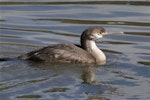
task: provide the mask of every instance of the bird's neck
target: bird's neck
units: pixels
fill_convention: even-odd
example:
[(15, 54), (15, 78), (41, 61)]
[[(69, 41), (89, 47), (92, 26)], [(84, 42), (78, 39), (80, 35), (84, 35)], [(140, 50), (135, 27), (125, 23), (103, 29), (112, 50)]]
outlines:
[(105, 63), (106, 61), (106, 57), (104, 53), (98, 48), (95, 42), (96, 41), (90, 40), (85, 40), (84, 42), (83, 40), (81, 44), (83, 48), (84, 49), (88, 52), (91, 53), (94, 58), (95, 58), (97, 63)]

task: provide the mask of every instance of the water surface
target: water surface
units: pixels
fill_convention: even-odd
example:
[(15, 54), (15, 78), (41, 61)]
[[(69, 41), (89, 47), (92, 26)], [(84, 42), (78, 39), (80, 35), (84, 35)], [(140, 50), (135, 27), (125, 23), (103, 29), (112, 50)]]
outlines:
[(62, 43), (69, 43), (80, 44), (79, 39), (82, 31), (90, 26), (103, 26), (108, 31), (122, 31), (126, 34), (120, 34), (107, 36), (97, 42), (98, 47), (104, 51), (107, 57), (107, 65), (102, 65), (60, 64), (36, 63), (16, 60), (4, 62), (0, 62), (0, 97), (4, 100), (36, 99), (43, 100), (91, 100), (95, 99), (100, 100), (114, 100), (119, 99), (134, 100), (138, 100), (150, 99), (150, 43), (150, 18), (149, 20), (150, 13), (149, 0), (139, 0), (137, 1), (133, 0), (111, 1), (113, 0), (101, 1), (102, 0), (92, 1), (81, 0), (79, 1), (75, 0), (69, 1), (71, 0), (43, 0), (42, 2), (39, 0), (36, 1), (32, 0), (13, 0), (13, 2), (9, 0), (1, 0), (0, 5), (1, 14), (0, 21), (0, 57), (15, 57), (25, 53), (45, 46)]

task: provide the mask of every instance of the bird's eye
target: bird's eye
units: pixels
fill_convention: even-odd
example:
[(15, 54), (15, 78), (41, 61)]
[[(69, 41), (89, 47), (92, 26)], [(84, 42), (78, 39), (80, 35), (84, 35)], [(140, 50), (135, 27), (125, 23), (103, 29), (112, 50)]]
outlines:
[(100, 35), (101, 35), (102, 32), (98, 31), (95, 31), (95, 34)]
[(102, 32), (98, 32), (98, 35), (101, 35)]

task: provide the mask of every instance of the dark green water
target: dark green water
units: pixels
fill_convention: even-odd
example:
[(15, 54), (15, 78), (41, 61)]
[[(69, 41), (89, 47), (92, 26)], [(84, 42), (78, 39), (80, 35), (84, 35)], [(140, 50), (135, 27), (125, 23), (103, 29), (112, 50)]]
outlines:
[(150, 99), (150, 27), (150, 4), (149, 0), (141, 0), (137, 1), (133, 0), (125, 0), (117, 1), (107, 0), (103, 1), (99, 0), (93, 1), (88, 1), (82, 0), (78, 1), (74, 0), (43, 0), (42, 2), (38, 0), (17, 0), (1, 0), (0, 5), (0, 57), (14, 57), (39, 48), (50, 45), (62, 43), (72, 43), (79, 44), (79, 38), (82, 31), (89, 26), (103, 26), (108, 31), (122, 31), (126, 34), (120, 35), (113, 35), (107, 36), (97, 42), (98, 47), (104, 51), (107, 57), (107, 64), (102, 66), (84, 65), (63, 64), (57, 65), (42, 63), (32, 63), (32, 62), (13, 60), (15, 61), (0, 62), (0, 98), (4, 100), (73, 100), (143, 100)]

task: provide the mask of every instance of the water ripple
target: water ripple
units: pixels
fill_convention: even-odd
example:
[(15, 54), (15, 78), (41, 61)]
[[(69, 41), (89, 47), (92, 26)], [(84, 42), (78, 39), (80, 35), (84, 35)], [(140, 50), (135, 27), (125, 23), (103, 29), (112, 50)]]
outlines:
[(149, 99), (150, 75), (150, 50), (149, 46), (150, 36), (149, 4), (150, 6), (149, 0), (134, 0), (112, 1), (113, 0), (105, 1), (98, 0), (92, 1), (88, 0), (71, 0), (73, 1), (65, 0), (26, 0), (21, 1), (15, 0), (0, 0), (1, 12), (1, 16), (0, 21), (1, 25), (0, 32), (0, 53), (2, 57), (16, 57), (27, 52), (49, 45), (61, 43), (67, 43), (80, 44), (80, 35), (84, 29), (90, 26), (103, 26), (108, 31), (124, 31), (123, 35), (118, 34), (106, 36), (97, 42), (97, 46), (104, 51), (107, 57), (107, 64), (102, 66), (86, 65), (76, 64), (58, 64), (40, 63), (36, 63), (14, 59), (14, 61), (0, 62), (0, 68), (1, 80), (0, 85), (1, 97), (3, 100), (12, 99), (47, 99), (55, 99), (59, 100), (66, 99), (115, 99)]
[(29, 4), (27, 5), (32, 4), (30, 5), (37, 4), (35, 5), (39, 4), (37, 5), (42, 4), (44, 4), (49, 5), (47, 4), (52, 5), (56, 5), (54, 4), (59, 5), (59, 4), (63, 5), (66, 4), (64, 5), (69, 4), (75, 4), (73, 5), (77, 4), (76, 5), (80, 4), (85, 5), (83, 4), (90, 5), (97, 4), (95, 5), (102, 4), (100, 5), (108, 4), (115, 5), (113, 4), (118, 5), (130, 5), (145, 6), (149, 6), (150, 5), (148, 1), (70, 1), (72, 2), (66, 1), (56, 2), (52, 1), (54, 2), (37, 2), (39, 1), (34, 2), (30, 1), (32, 2), (17, 2), (13, 1), (15, 2), (0, 2), (1, 5), (17, 5), (15, 4), (20, 5), (24, 5)]

